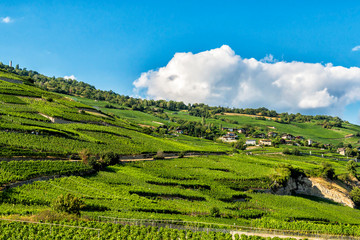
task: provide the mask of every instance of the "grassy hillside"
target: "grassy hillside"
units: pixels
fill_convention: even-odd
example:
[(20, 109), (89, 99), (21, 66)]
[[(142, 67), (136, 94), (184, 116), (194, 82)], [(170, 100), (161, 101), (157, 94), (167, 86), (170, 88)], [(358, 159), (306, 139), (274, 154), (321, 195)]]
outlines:
[[(275, 147), (256, 147), (240, 151), (229, 144), (216, 141), (218, 137), (227, 132), (220, 127), (246, 128), (265, 133), (272, 131), (300, 136), (325, 144), (350, 144), (354, 147), (358, 146), (360, 127), (343, 121), (340, 126), (325, 128), (320, 120), (312, 119), (307, 122), (278, 122), (271, 120), (260, 120), (253, 117), (236, 114), (200, 117), (187, 110), (173, 111), (159, 107), (139, 111), (128, 105), (49, 92), (34, 86), (31, 80), (0, 70), (0, 185), (46, 176), (61, 175), (65, 177), (14, 187), (0, 192), (0, 217), (36, 217), (51, 209), (52, 203), (59, 195), (69, 193), (84, 200), (86, 207), (82, 209), (81, 214), (91, 219), (101, 216), (128, 218), (171, 219), (232, 225), (241, 225), (283, 229), (316, 230), (334, 234), (360, 235), (360, 211), (324, 199), (301, 196), (279, 196), (270, 193), (276, 184), (286, 184), (280, 180), (289, 177), (289, 168), (282, 165), (287, 164), (309, 176), (323, 176), (317, 173), (328, 163), (340, 179), (348, 179), (347, 157), (341, 157), (332, 149), (323, 149), (312, 147), (281, 144)], [(93, 159), (104, 164), (108, 153), (123, 155), (133, 155), (143, 153), (155, 153), (159, 151), (182, 153), (187, 151), (208, 152), (230, 152), (235, 155), (207, 156), (120, 164), (119, 159), (96, 168)], [(299, 156), (282, 154), (285, 148), (300, 150)], [(90, 154), (83, 162), (77, 161), (84, 149)], [(175, 130), (186, 128), (190, 132), (179, 133)], [(238, 134), (242, 140), (247, 137), (243, 134)], [(200, 137), (191, 137), (190, 133)], [(350, 138), (344, 137), (353, 134)]]
[[(324, 159), (316, 157), (299, 157), (295, 156), (288, 158), (280, 155), (266, 156), (249, 156), (241, 154), (233, 156), (215, 156), (133, 163), (109, 167), (95, 175), (86, 177), (75, 176), (30, 184), (15, 188), (8, 192), (3, 193), (3, 202), (0, 206), (0, 214), (5, 215), (22, 214), (20, 215), (37, 214), (48, 209), (55, 198), (61, 194), (70, 193), (83, 198), (89, 207), (82, 211), (83, 215), (92, 217), (103, 216), (127, 218), (134, 218), (173, 219), (200, 222), (243, 225), (263, 226), (272, 225), (271, 228), (308, 229), (317, 229), (332, 233), (338, 232), (337, 223), (350, 224), (355, 226), (359, 224), (360, 214), (358, 210), (347, 207), (325, 200), (295, 196), (277, 196), (266, 192), (273, 182), (272, 176), (276, 173), (275, 169), (279, 163), (287, 163), (305, 170), (310, 170), (320, 167)], [(336, 174), (346, 173), (346, 162), (333, 162)], [(355, 235), (360, 234), (360, 227), (351, 227)], [(212, 215), (213, 208), (219, 208), (219, 216)], [(329, 224), (334, 228), (328, 229)]]
[[(103, 112), (91, 106), (73, 100), (65, 96), (44, 91), (34, 86), (0, 80), (0, 143), (3, 147), (2, 155), (8, 155), (12, 152), (7, 149), (20, 150), (18, 154), (35, 155), (60, 155), (65, 156), (78, 153), (81, 149), (89, 149), (92, 153), (97, 154), (106, 151), (110, 151), (120, 154), (133, 154), (146, 152), (169, 151), (226, 151), (230, 148), (223, 144), (217, 144), (210, 141), (195, 139), (191, 142), (191, 137), (168, 138), (154, 134), (152, 135), (144, 134), (142, 128), (131, 120), (128, 114), (120, 112), (113, 114), (109, 111)], [(137, 119), (144, 119), (144, 122), (159, 120), (154, 117), (147, 121), (142, 112), (132, 112)], [(11, 74), (7, 74), (6, 79), (17, 79)]]

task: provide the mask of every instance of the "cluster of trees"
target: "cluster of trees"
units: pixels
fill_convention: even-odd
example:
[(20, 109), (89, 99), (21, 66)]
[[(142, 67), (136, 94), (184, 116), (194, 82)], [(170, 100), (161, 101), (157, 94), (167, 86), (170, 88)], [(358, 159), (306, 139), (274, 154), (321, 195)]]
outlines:
[(282, 113), (280, 114), (273, 110), (262, 107), (256, 109), (250, 108), (234, 108), (215, 106), (210, 106), (200, 103), (190, 104), (186, 105), (185, 103), (181, 102), (161, 100), (151, 100), (135, 98), (118, 94), (112, 91), (106, 91), (100, 90), (89, 84), (80, 81), (69, 79), (50, 77), (46, 76), (35, 71), (29, 70), (25, 68), (21, 69), (17, 64), (15, 68), (0, 63), (0, 68), (9, 72), (14, 73), (20, 76), (31, 78), (35, 83), (35, 84), (43, 89), (50, 91), (77, 96), (82, 96), (91, 99), (109, 101), (110, 103), (114, 103), (140, 111), (150, 111), (157, 112), (161, 109), (165, 109), (173, 111), (184, 110), (188, 110), (190, 115), (208, 118), (214, 118), (218, 114), (227, 112), (232, 113), (236, 113), (252, 115), (256, 115), (260, 117), (269, 117), (276, 118), (276, 121), (283, 123), (298, 122), (308, 122), (314, 120), (320, 120), (324, 121), (323, 125), (328, 128), (334, 126), (341, 127), (342, 119), (335, 117), (321, 115), (313, 116), (307, 115), (303, 115), (299, 113), (295, 114)]

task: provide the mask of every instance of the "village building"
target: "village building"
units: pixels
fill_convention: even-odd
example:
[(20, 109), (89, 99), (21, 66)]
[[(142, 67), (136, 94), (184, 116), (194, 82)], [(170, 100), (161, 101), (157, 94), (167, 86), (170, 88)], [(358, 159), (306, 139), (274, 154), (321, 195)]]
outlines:
[(258, 138), (264, 138), (265, 136), (265, 134), (264, 133), (261, 133), (253, 135), (253, 137)]
[(277, 135), (277, 133), (275, 132), (268, 132), (267, 136), (270, 137), (276, 137)]
[(220, 138), (222, 141), (227, 142), (233, 142), (237, 141), (238, 136), (234, 133), (232, 132), (228, 132), (228, 133)]
[(261, 139), (259, 142), (260, 145), (269, 146), (273, 145), (272, 144), (272, 141), (269, 139)]
[(240, 128), (239, 130), (238, 128), (238, 133), (243, 134), (247, 133), (246, 132), (246, 129), (242, 128)]
[(183, 130), (179, 129), (178, 128), (175, 132), (178, 134), (183, 134)]
[(247, 140), (246, 140), (245, 144), (248, 145), (256, 145), (256, 140), (254, 139), (249, 139)]
[(313, 140), (309, 139), (306, 141), (308, 142), (308, 146), (309, 146), (313, 144)]
[(285, 140), (294, 140), (295, 139), (293, 135), (289, 134), (283, 134), (281, 138)]
[(346, 149), (344, 148), (338, 148), (337, 151), (339, 154), (345, 156), (346, 154)]

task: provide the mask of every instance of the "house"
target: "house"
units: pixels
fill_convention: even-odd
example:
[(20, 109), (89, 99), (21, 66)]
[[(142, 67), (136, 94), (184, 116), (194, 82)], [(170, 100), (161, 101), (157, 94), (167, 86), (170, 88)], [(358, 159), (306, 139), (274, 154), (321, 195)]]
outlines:
[(282, 137), (282, 139), (287, 140), (294, 140), (294, 136), (290, 134), (283, 134)]
[(244, 144), (249, 145), (256, 145), (256, 140), (252, 139), (246, 140), (246, 143)]
[(309, 139), (306, 141), (308, 142), (308, 146), (309, 146), (313, 144), (313, 140)]
[(178, 128), (175, 132), (178, 134), (183, 134), (183, 130), (179, 129)]
[(285, 140), (285, 144), (289, 145), (293, 145), (293, 141), (291, 140)]
[(265, 136), (265, 134), (264, 133), (261, 133), (253, 135), (253, 137), (258, 138), (264, 138)]
[(246, 132), (246, 129), (242, 128), (241, 127), (238, 131), (238, 133), (243, 134), (247, 133)]
[(261, 139), (259, 142), (260, 145), (269, 146), (273, 145), (272, 144), (272, 141), (269, 139)]
[(232, 132), (238, 130), (234, 128), (230, 128), (224, 127), (222, 129), (223, 131), (227, 131)]
[(228, 133), (220, 138), (222, 141), (227, 142), (233, 142), (237, 141), (238, 136), (234, 133), (232, 132), (228, 132)]
[(344, 137), (346, 138), (350, 138), (354, 137), (354, 134), (349, 134)]
[(268, 132), (267, 136), (270, 137), (276, 137), (277, 135), (277, 133), (275, 132)]
[(346, 149), (344, 148), (338, 148), (337, 151), (339, 154), (345, 156), (346, 152)]
[(296, 136), (295, 139), (299, 140), (303, 140), (305, 138), (302, 136)]
[(271, 129), (276, 129), (276, 127), (272, 126), (266, 126)]

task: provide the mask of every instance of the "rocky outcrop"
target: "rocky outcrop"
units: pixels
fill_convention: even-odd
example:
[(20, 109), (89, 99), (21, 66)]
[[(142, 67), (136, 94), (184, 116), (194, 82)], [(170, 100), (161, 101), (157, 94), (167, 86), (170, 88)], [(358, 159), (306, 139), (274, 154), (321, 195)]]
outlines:
[(300, 194), (313, 196), (331, 200), (338, 203), (354, 208), (355, 206), (354, 202), (351, 199), (349, 195), (349, 190), (339, 182), (333, 181), (328, 181), (324, 179), (320, 178), (309, 178), (305, 176), (301, 176), (296, 179), (290, 178), (285, 185), (285, 186), (274, 191), (275, 194), (284, 195), (289, 195)]

